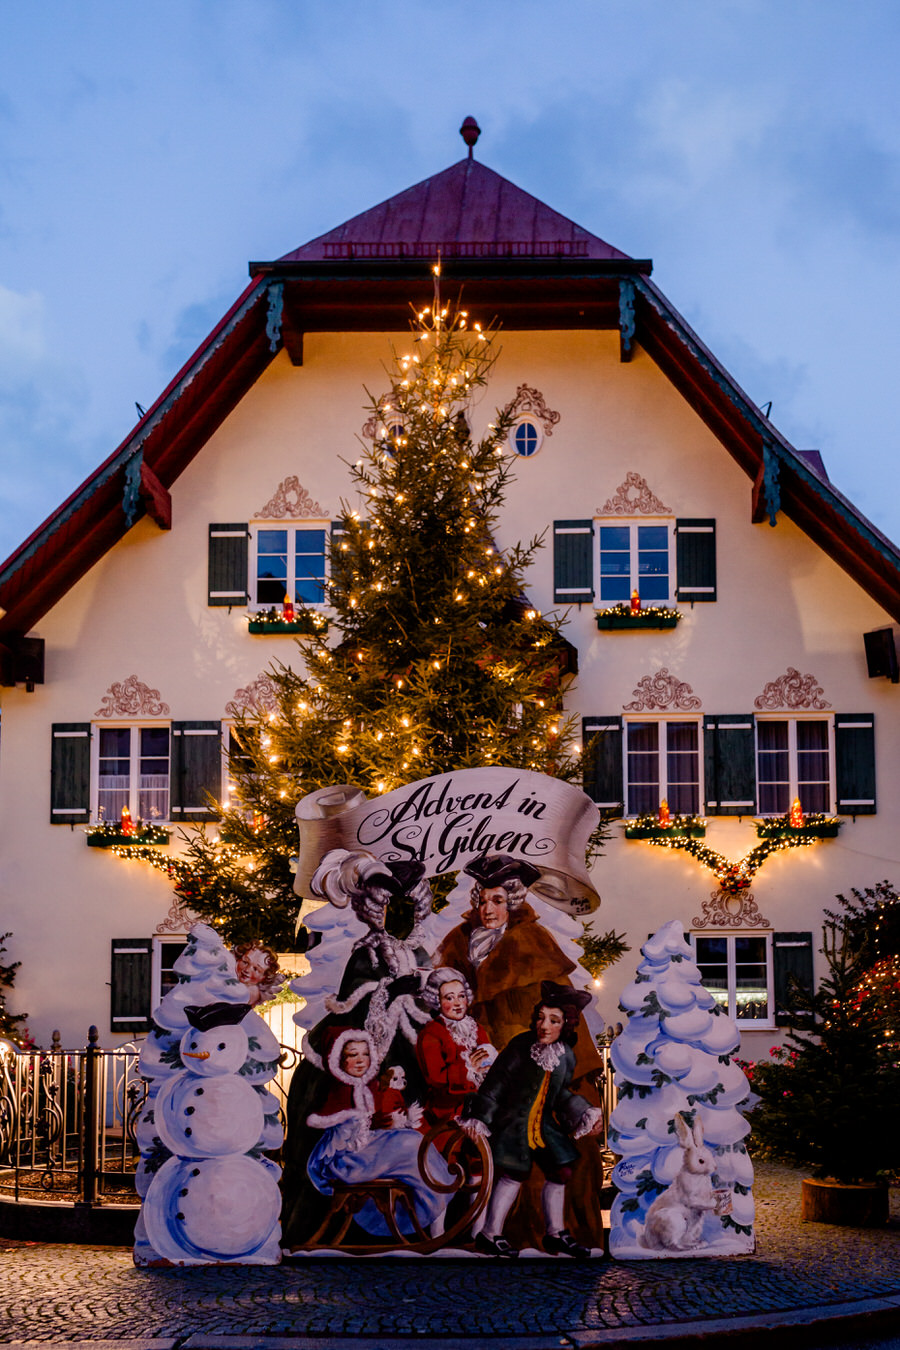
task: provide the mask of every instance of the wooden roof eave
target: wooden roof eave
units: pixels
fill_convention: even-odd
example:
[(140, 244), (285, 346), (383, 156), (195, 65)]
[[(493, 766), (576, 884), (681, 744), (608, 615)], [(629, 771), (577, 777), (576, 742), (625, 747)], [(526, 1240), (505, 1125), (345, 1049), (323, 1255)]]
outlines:
[[(7, 611), (0, 619), (0, 635), (26, 633), (97, 560), (131, 528), (123, 508), (126, 473), (137, 457), (166, 489), (170, 486), (273, 358), (280, 345), (280, 293), (258, 281), (251, 283), (113, 454), (0, 566), (0, 606)], [(147, 513), (145, 505), (139, 501), (131, 523)]]
[(755, 484), (768, 462), (776, 464), (777, 488), (773, 514), (782, 511), (894, 618), (900, 621), (900, 550), (868, 521), (837, 489), (814, 470), (753, 403), (651, 281), (635, 277), (636, 311), (636, 338)]

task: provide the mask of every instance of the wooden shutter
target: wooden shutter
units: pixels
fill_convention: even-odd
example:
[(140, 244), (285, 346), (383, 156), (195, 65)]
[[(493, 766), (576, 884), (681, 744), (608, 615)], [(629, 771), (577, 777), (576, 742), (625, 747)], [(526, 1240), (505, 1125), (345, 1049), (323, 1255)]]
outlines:
[(589, 603), (594, 597), (593, 576), (593, 522), (588, 520), (562, 520), (554, 522), (554, 603)]
[(786, 1010), (792, 1000), (792, 985), (794, 981), (809, 992), (813, 992), (813, 953), (811, 932), (775, 932), (773, 936), (773, 960), (775, 1015), (775, 1022), (779, 1027), (788, 1024), (790, 1017)]
[(91, 728), (89, 723), (57, 723), (52, 726), (50, 823), (87, 823), (90, 818), (90, 748)]
[(676, 546), (676, 599), (680, 601), (702, 602), (717, 601), (716, 549), (716, 519), (678, 519), (675, 524)]
[(111, 1030), (115, 1032), (135, 1033), (149, 1030), (151, 1019), (151, 983), (152, 939), (140, 939), (112, 940), (111, 973), (111, 1011), (110, 1016)]
[(248, 552), (249, 528), (246, 523), (223, 523), (209, 525), (208, 578), (208, 605), (221, 607), (247, 604), (249, 599), (248, 584)]
[(875, 814), (876, 807), (874, 714), (835, 714), (835, 745), (837, 802), (836, 811), (841, 815)]
[(217, 801), (221, 799), (222, 777), (221, 722), (187, 721), (172, 723), (171, 818), (175, 821), (201, 821), (213, 819), (216, 814), (208, 799), (210, 795)]
[(704, 717), (704, 756), (706, 812), (713, 815), (740, 816), (755, 813), (756, 804), (755, 721), (754, 714), (709, 716)]
[(583, 757), (583, 789), (608, 818), (624, 815), (623, 742), (623, 722), (621, 716), (605, 717), (586, 717), (582, 719)]

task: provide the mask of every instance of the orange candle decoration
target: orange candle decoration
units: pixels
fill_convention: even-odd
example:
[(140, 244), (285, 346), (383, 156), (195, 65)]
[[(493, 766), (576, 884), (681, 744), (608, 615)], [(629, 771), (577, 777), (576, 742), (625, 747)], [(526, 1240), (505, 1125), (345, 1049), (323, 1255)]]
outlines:
[(135, 825), (131, 815), (128, 805), (122, 807), (121, 816), (120, 832), (124, 836), (132, 836), (135, 831)]
[(638, 589), (634, 588), (631, 594), (630, 607), (632, 614), (638, 614), (640, 611), (640, 598)]
[(658, 814), (658, 823), (661, 828), (667, 828), (671, 823), (671, 816), (667, 801), (665, 798), (660, 803)]
[(802, 828), (805, 823), (800, 801), (799, 798), (795, 798), (792, 804), (789, 815), (789, 823), (792, 828)]
[(285, 622), (294, 622), (295, 614), (293, 603), (290, 594), (286, 593), (284, 597), (282, 617)]

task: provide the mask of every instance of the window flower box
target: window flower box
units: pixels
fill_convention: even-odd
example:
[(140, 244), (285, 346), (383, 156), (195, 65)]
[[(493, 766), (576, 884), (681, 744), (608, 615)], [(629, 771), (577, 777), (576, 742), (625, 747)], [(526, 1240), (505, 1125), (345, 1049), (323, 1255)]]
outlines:
[(290, 634), (296, 636), (308, 636), (327, 633), (328, 628), (328, 619), (319, 613), (296, 613), (294, 620), (286, 620), (280, 610), (273, 609), (248, 616), (248, 630), (250, 634), (261, 635)]
[(608, 609), (596, 611), (596, 620), (598, 631), (629, 631), (674, 629), (680, 620), (681, 611), (667, 607), (657, 606), (644, 607), (633, 613), (629, 604), (621, 603)]
[(762, 840), (780, 840), (824, 839), (837, 837), (842, 823), (841, 819), (818, 814), (811, 814), (806, 817), (802, 826), (791, 826), (788, 816), (756, 821), (757, 836)]
[(643, 816), (624, 826), (624, 834), (627, 839), (641, 840), (687, 838), (701, 839), (705, 837), (707, 823), (705, 819), (692, 816), (673, 816), (667, 826), (661, 825), (655, 816)]
[(171, 832), (159, 826), (151, 825), (137, 825), (132, 833), (124, 835), (118, 823), (112, 823), (90, 827), (86, 832), (87, 846), (98, 848), (108, 848), (130, 846), (165, 846), (169, 844)]

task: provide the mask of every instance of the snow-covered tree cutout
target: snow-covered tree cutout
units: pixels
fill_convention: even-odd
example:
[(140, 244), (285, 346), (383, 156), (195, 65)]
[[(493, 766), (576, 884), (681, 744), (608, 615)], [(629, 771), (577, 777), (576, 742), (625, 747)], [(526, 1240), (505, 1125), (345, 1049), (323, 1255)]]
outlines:
[(677, 919), (665, 924), (641, 949), (643, 958), (634, 981), (621, 993), (620, 1008), (628, 1017), (623, 1033), (613, 1042), (611, 1053), (619, 1099), (611, 1119), (610, 1146), (621, 1157), (612, 1174), (618, 1192), (611, 1209), (610, 1254), (623, 1259), (710, 1255), (745, 1254), (755, 1249), (752, 1167), (744, 1142), (751, 1129), (743, 1113), (750, 1097), (750, 1086), (734, 1056), (741, 1038), (734, 1022), (701, 984), (701, 976)]

